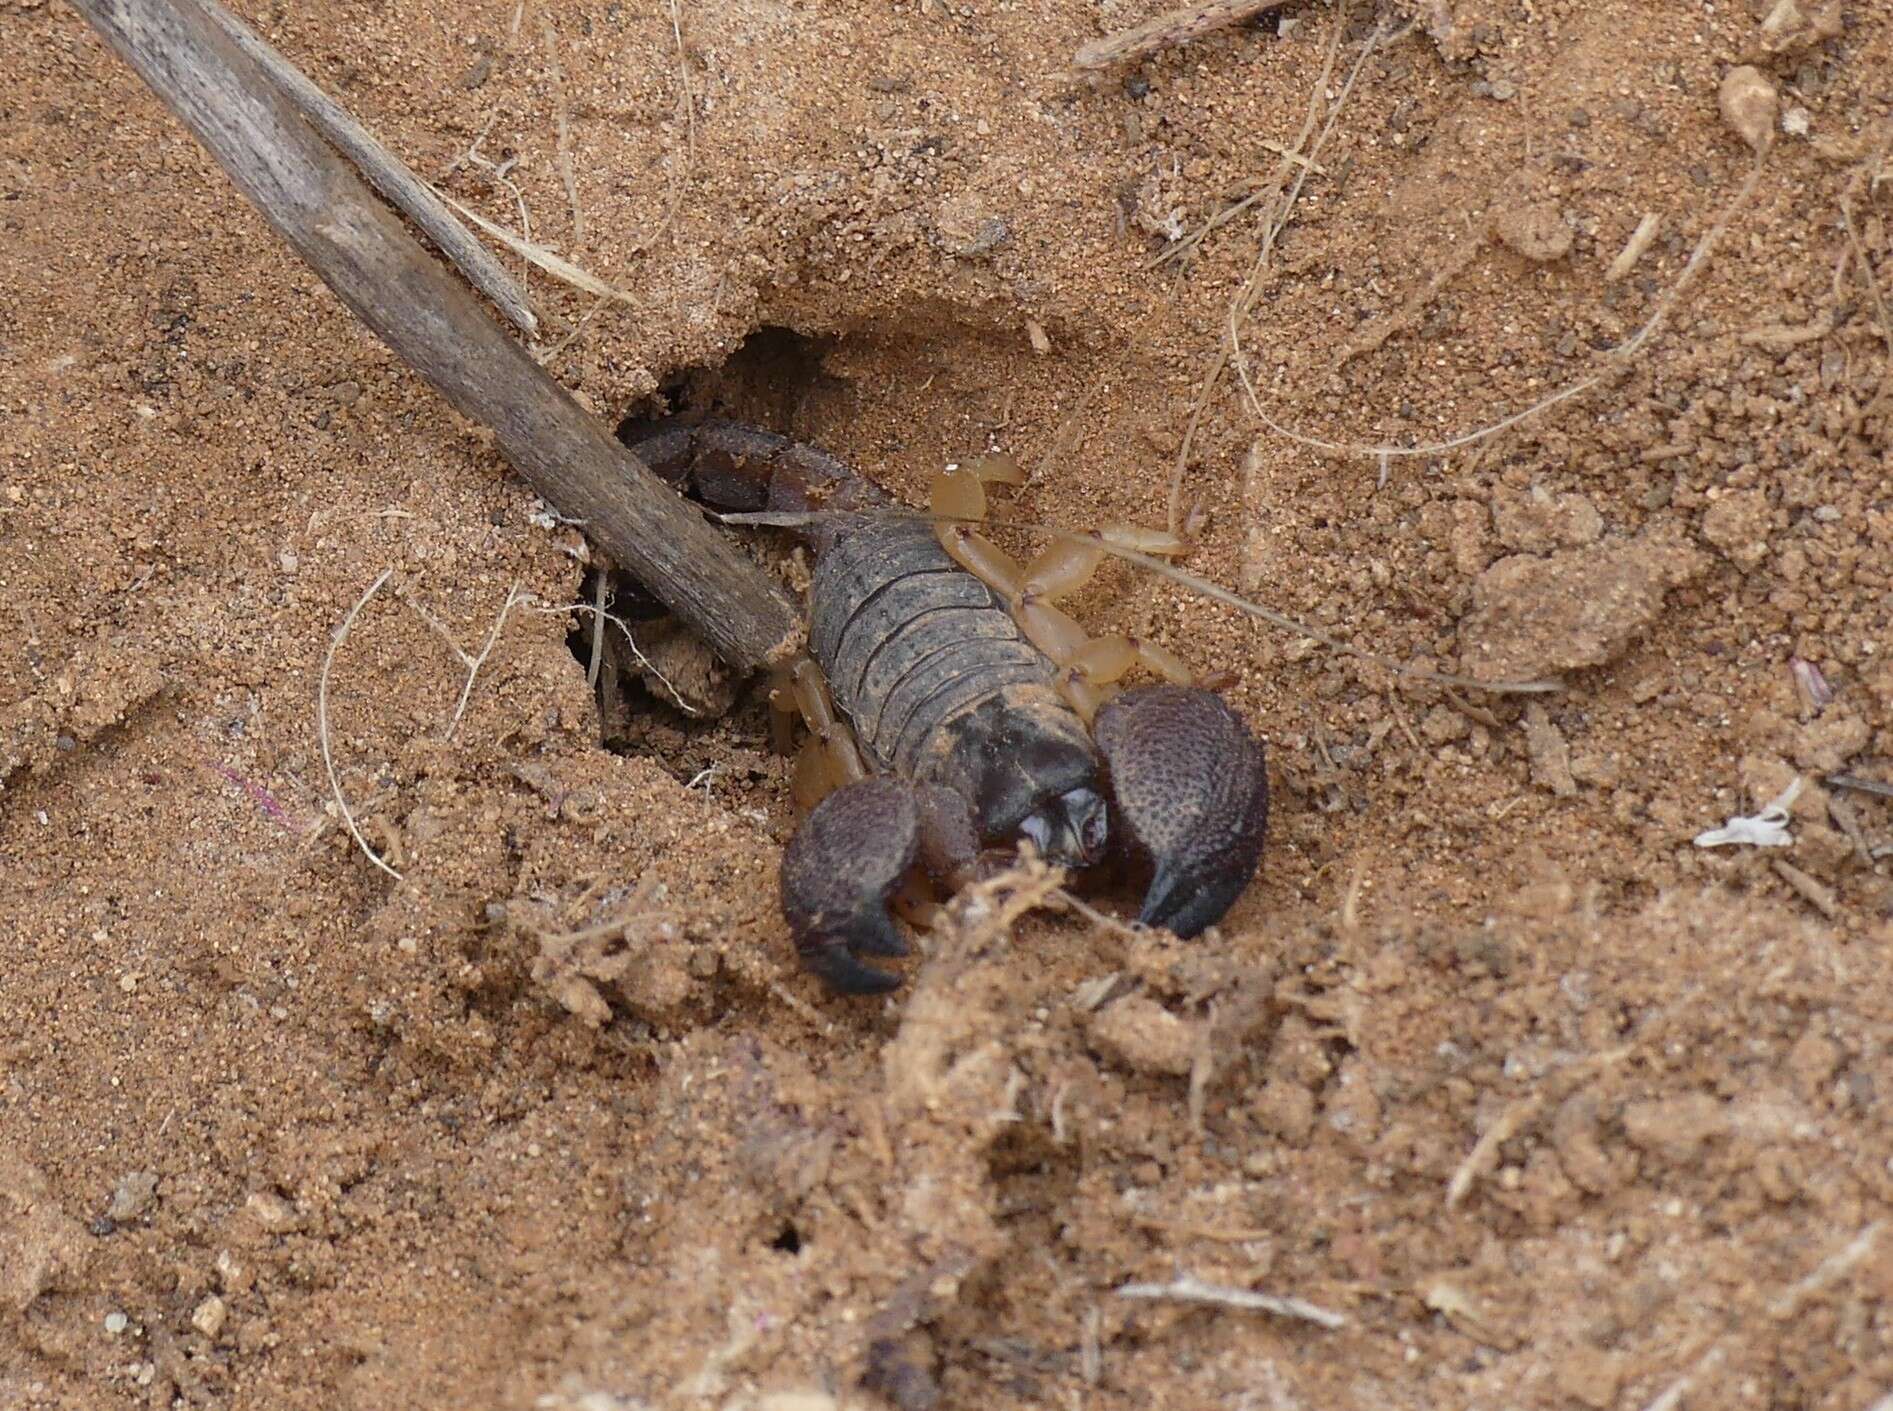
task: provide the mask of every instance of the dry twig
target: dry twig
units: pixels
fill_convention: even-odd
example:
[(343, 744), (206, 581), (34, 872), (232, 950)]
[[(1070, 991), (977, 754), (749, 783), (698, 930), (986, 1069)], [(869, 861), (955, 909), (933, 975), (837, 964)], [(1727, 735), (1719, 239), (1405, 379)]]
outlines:
[(1299, 1297), (1274, 1295), (1237, 1287), (1212, 1284), (1192, 1275), (1182, 1275), (1168, 1283), (1131, 1283), (1120, 1286), (1115, 1292), (1124, 1298), (1186, 1302), (1260, 1311), (1283, 1317), (1310, 1322), (1329, 1329), (1339, 1329), (1349, 1325), (1346, 1317)]

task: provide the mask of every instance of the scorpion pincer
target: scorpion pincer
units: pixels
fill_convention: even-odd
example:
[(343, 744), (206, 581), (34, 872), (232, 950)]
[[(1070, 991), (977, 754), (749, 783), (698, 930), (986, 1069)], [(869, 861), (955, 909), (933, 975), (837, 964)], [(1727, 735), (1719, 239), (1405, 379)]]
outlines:
[[(1188, 668), (1154, 644), (1123, 637), (1091, 638), (1052, 603), (1085, 583), (1104, 552), (1100, 536), (1067, 536), (1027, 565), (1016, 564), (973, 527), (984, 514), (984, 481), (1015, 478), (1003, 461), (945, 474), (934, 484), (934, 519), (904, 514), (888, 494), (820, 450), (741, 423), (669, 421), (649, 429), (631, 445), (652, 469), (701, 501), (724, 510), (782, 512), (813, 551), (808, 654), (787, 671), (776, 699), (799, 712), (814, 736), (798, 765), (798, 797), (815, 805), (783, 853), (780, 900), (803, 964), (838, 992), (882, 993), (900, 978), (861, 959), (908, 952), (889, 907), (920, 869), (951, 891), (978, 875), (983, 850), (1030, 842), (1049, 862), (1079, 870), (1112, 860), (1149, 870), (1140, 921), (1189, 938), (1221, 918), (1256, 873), (1268, 818), (1264, 752), (1222, 696), (1189, 683)], [(1167, 680), (1113, 694), (1115, 680), (1139, 663)], [(1130, 530), (1134, 546), (1162, 537)]]

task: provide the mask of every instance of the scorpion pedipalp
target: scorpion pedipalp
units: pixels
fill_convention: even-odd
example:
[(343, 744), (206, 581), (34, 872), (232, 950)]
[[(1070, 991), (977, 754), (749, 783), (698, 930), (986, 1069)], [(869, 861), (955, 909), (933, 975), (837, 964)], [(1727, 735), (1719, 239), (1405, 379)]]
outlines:
[(1109, 768), (1117, 806), (1119, 838), (1146, 857), (1153, 869), (1140, 920), (1188, 938), (1221, 918), (1254, 876), (1261, 854), (1267, 818), (1267, 782), (1263, 750), (1222, 696), (1199, 688), (1167, 684), (1132, 689), (1111, 699), (1096, 716), (1095, 738)]
[(948, 789), (878, 776), (844, 785), (817, 805), (784, 850), (779, 879), (783, 909), (803, 965), (835, 990), (851, 994), (879, 994), (897, 987), (901, 977), (863, 963), (861, 956), (904, 957), (910, 949), (890, 915), (890, 902), (917, 865), (954, 886), (969, 877), (976, 862), (977, 840), (965, 801)]

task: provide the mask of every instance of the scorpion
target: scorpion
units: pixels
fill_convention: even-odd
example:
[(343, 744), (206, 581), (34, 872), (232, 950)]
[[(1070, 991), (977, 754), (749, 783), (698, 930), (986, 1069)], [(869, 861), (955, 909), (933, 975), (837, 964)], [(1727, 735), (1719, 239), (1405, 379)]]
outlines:
[[(1023, 565), (981, 533), (988, 484), (1023, 482), (1009, 457), (989, 456), (935, 476), (929, 516), (906, 512), (887, 492), (819, 448), (737, 421), (670, 419), (647, 427), (628, 444), (660, 476), (704, 504), (792, 527), (812, 552), (807, 650), (779, 673), (770, 702), (784, 716), (799, 715), (810, 733), (795, 767), (795, 796), (807, 814), (783, 852), (779, 901), (802, 964), (835, 992), (872, 995), (896, 988), (901, 976), (866, 962), (909, 953), (892, 909), (919, 902), (926, 877), (951, 893), (982, 874), (997, 853), (1028, 842), (1046, 862), (1079, 871), (1112, 861), (1148, 874), (1139, 922), (1190, 938), (1221, 918), (1257, 872), (1269, 806), (1263, 750), (1222, 695), (1198, 685), (1186, 665), (1155, 643), (1125, 636), (1093, 638), (1055, 604), (1087, 583), (1112, 544), (1160, 553), (1181, 550), (1168, 536), (1134, 528), (1066, 534)], [(1120, 690), (1121, 678), (1138, 666), (1161, 680)]]

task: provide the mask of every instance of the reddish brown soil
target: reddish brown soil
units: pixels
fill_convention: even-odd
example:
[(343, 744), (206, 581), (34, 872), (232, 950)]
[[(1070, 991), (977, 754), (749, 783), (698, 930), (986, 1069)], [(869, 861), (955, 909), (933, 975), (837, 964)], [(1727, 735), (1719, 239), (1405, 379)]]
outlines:
[[(1548, 697), (1442, 689), (1116, 566), (1078, 604), (1097, 628), (1146, 632), (1217, 673), (1270, 746), (1278, 812), (1263, 876), (1217, 935), (1181, 946), (979, 897), (890, 1002), (834, 1002), (794, 969), (772, 887), (791, 808), (753, 695), (706, 723), (642, 706), (631, 754), (601, 748), (600, 714), (566, 639), (584, 542), (544, 520), (494, 450), (353, 322), (69, 8), (4, 0), (0, 42), (0, 1407), (435, 1407), (957, 1407), (1877, 1407), (1893, 1387), (1893, 863), (1893, 802), (1822, 782), (1836, 772), (1893, 780), (1893, 398), (1888, 397), (1893, 19), (1846, 0), (1838, 33), (1768, 40), (1765, 5), (1427, 0), (1418, 27), (1368, 60), (1238, 323), (1253, 404), (1229, 368), (1211, 383), (1180, 486), (1194, 569), (1360, 649), (1477, 678), (1557, 676)], [(1061, 75), (1078, 44), (1150, 16), (1147, 2), (313, 3), (245, 13), (302, 67), (455, 196), (631, 292), (612, 305), (532, 277), (553, 371), (604, 418), (644, 409), (661, 386), (820, 442), (913, 497), (943, 460), (999, 446), (1034, 469), (1015, 518), (1164, 523), (1173, 465), (1260, 247), (1260, 204), (1223, 223), (1180, 265), (1151, 257), (1271, 178), (1302, 130), (1338, 15), (1314, 3), (1085, 83)], [(1345, 1327), (1118, 1295), (1181, 1275), (1313, 1301)], [(1761, 166), (1718, 111), (1718, 84), (1744, 61), (1778, 85), (1786, 123)], [(333, 663), (329, 732), (342, 789), (400, 882), (374, 868), (340, 825), (317, 736), (317, 683), (332, 633), (388, 568)], [(1430, 456), (1323, 455), (1257, 418), (1330, 442), (1415, 445), (1459, 437), (1595, 373), (1597, 385), (1501, 435)], [(1761, 806), (1799, 775), (1790, 849), (1696, 849), (1694, 834)], [(1727, 233), (1627, 368), (1604, 358), (1652, 317), (1721, 213)], [(520, 590), (456, 722), (464, 672), (423, 612), (474, 652)], [(1352, 6), (1326, 93), (1338, 96), (1373, 22)], [(1660, 231), (1623, 278), (1606, 272), (1646, 213)], [(563, 109), (584, 225), (577, 239), (558, 159)]]

